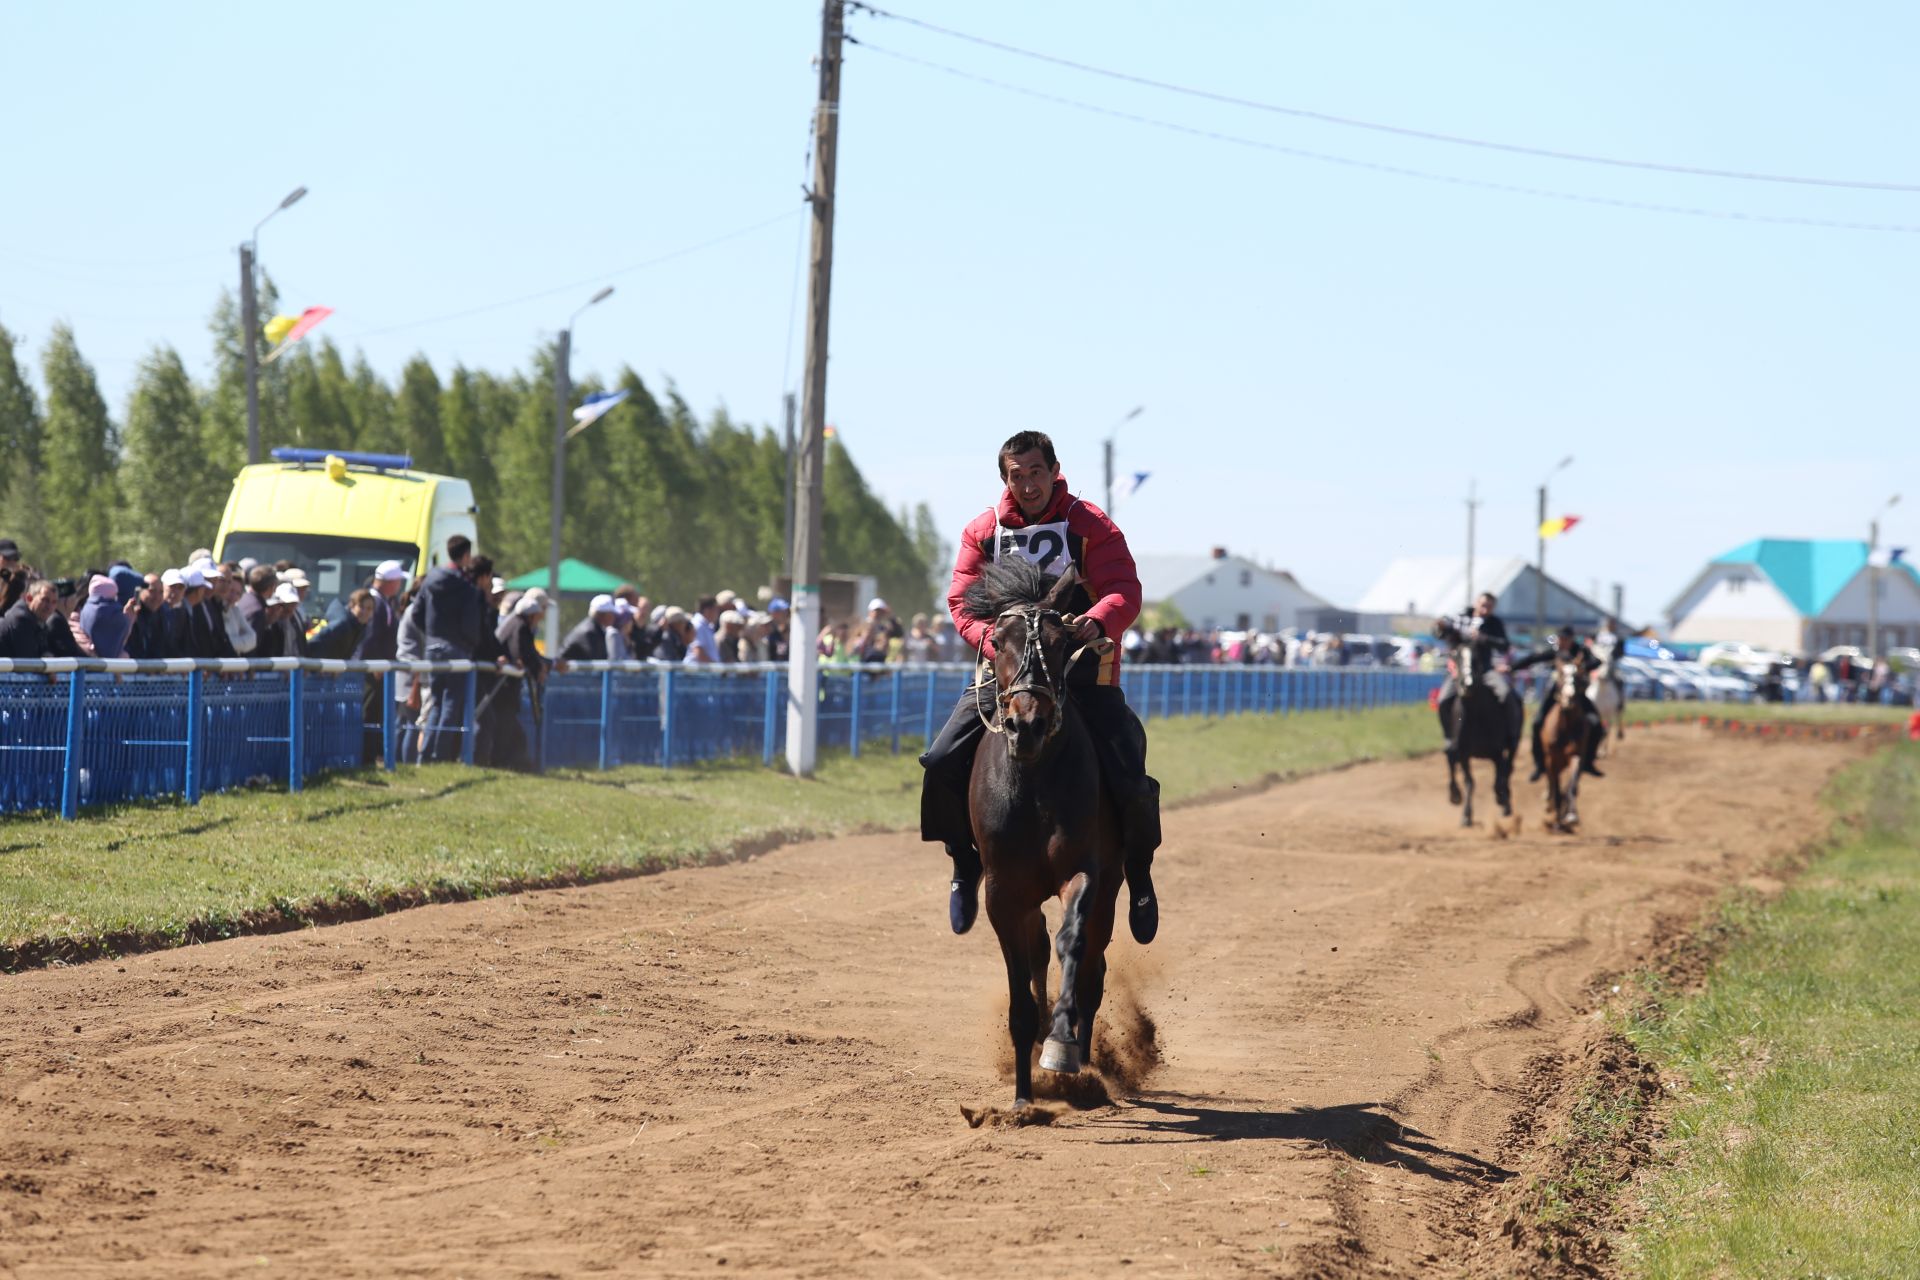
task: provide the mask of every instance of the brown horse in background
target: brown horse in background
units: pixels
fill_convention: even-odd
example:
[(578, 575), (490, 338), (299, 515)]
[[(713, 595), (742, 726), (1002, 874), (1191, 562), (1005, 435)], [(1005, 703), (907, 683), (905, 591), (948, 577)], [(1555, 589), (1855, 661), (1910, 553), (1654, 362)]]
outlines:
[(1591, 728), (1580, 706), (1580, 692), (1585, 679), (1578, 657), (1556, 659), (1552, 668), (1554, 692), (1552, 701), (1543, 714), (1542, 733), (1547, 788), (1546, 821), (1549, 831), (1572, 832), (1579, 824), (1577, 805), (1581, 773), (1580, 758)]
[(984, 869), (985, 908), (1004, 954), (1009, 991), (1009, 1030), (1014, 1051), (1017, 1109), (1032, 1103), (1031, 1057), (1047, 995), (1048, 938), (1041, 906), (1052, 897), (1063, 903), (1063, 918), (1053, 943), (1061, 965), (1060, 986), (1040, 1059), (1041, 1069), (1071, 1075), (1090, 1060), (1094, 1020), (1102, 999), (1116, 900), (1123, 877), (1118, 815), (1103, 786), (1092, 740), (1066, 689), (1066, 671), (1083, 651), (1072, 652), (1071, 622), (1059, 612), (1078, 578), (1074, 569), (1055, 579), (1021, 559), (988, 565), (964, 596), (964, 612), (992, 625), (994, 697), (980, 714), (993, 736), (982, 741), (974, 759), (969, 794), (971, 821)]

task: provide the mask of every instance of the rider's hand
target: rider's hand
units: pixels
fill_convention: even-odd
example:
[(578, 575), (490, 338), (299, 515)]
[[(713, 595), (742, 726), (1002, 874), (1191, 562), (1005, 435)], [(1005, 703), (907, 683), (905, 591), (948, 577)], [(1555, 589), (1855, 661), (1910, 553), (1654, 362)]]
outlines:
[(1073, 637), (1082, 644), (1092, 643), (1104, 637), (1104, 631), (1096, 620), (1083, 616), (1074, 623), (1072, 630)]

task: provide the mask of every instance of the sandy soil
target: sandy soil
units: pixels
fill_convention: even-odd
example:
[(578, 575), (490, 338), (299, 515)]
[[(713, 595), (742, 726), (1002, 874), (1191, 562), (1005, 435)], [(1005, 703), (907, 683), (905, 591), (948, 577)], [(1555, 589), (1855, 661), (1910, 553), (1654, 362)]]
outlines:
[(417, 911), (335, 927), (0, 978), (0, 1276), (262, 1274), (310, 1276), (783, 1275), (1239, 1274), (1424, 1276), (1484, 1269), (1475, 1203), (1527, 1156), (1529, 1080), (1590, 1025), (1591, 983), (1644, 957), (1657, 930), (1822, 831), (1817, 788), (1852, 748), (1731, 741), (1671, 729), (1634, 736), (1585, 794), (1583, 835), (1540, 835), (1537, 788), (1522, 789), (1523, 836), (1457, 828), (1437, 760), (1361, 767), (1170, 815), (1161, 861), (1165, 924), (1151, 949), (1118, 939), (1107, 1083), (1041, 1109), (1046, 1124), (1009, 1126), (1004, 975), (987, 925), (958, 940), (945, 931), (944, 857), (899, 835), (788, 847), (746, 863)]

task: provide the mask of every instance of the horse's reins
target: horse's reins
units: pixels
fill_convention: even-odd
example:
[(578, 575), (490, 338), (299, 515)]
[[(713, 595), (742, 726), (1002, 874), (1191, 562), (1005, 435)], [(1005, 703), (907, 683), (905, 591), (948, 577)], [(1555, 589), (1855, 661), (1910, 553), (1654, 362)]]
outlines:
[[(1004, 611), (995, 618), (995, 628), (1008, 617), (1019, 616), (1026, 624), (1026, 635), (1019, 665), (1010, 684), (996, 695), (997, 710), (993, 716), (982, 710), (979, 696), (987, 682), (976, 678), (975, 710), (983, 725), (990, 733), (1005, 734), (1005, 725), (998, 718), (1012, 698), (1021, 693), (1043, 693), (1057, 709), (1063, 694), (1046, 663), (1040, 636), (1040, 620), (1051, 611), (1039, 605), (1022, 605)], [(1103, 637), (1080, 646), (1068, 657), (1061, 676), (1090, 651), (1104, 654), (1112, 650), (1113, 641)], [(993, 668), (985, 653), (985, 640), (982, 636), (980, 665), (983, 671), (991, 672)], [(1055, 716), (1050, 723), (1048, 737), (1058, 730), (1062, 718)], [(1070, 626), (1077, 620), (1072, 615), (1060, 615), (1063, 623)], [(993, 680), (997, 686), (997, 671)]]

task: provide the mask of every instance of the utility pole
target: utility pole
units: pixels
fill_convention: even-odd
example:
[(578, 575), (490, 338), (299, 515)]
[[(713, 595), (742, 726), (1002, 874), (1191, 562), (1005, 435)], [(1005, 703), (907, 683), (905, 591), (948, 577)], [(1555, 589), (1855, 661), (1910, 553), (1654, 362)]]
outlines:
[(261, 447), (257, 380), (258, 370), (257, 346), (259, 327), (256, 292), (255, 245), (250, 241), (240, 246), (241, 280), (241, 323), (244, 353), (247, 462), (251, 465), (261, 462)]
[(564, 505), (565, 457), (566, 434), (570, 415), (571, 388), (570, 371), (571, 324), (560, 332), (557, 343), (555, 373), (556, 408), (553, 433), (550, 511), (550, 547), (547, 590), (549, 598), (545, 621), (546, 656), (551, 659), (557, 658), (560, 650), (561, 620), (560, 570)]
[(1469, 494), (1465, 504), (1467, 509), (1466, 591), (1466, 612), (1471, 613), (1475, 604), (1474, 575), (1475, 539), (1477, 509), (1483, 502), (1475, 497), (1477, 482), (1470, 480)]
[(784, 435), (786, 468), (783, 554), (782, 567), (790, 571), (793, 563), (795, 527), (795, 487), (797, 468), (795, 428), (796, 416), (796, 398), (792, 392), (784, 394), (785, 428)]
[(572, 313), (566, 327), (559, 332), (556, 348), (555, 382), (556, 404), (553, 439), (550, 511), (550, 549), (548, 571), (548, 604), (544, 626), (547, 657), (556, 659), (560, 650), (561, 604), (560, 581), (565, 474), (565, 449), (569, 433), (572, 388), (570, 374), (571, 330), (581, 314), (614, 293), (613, 286), (606, 286), (595, 293), (590, 300)]
[(1868, 596), (1867, 658), (1870, 664), (1880, 656), (1878, 645), (1878, 602), (1880, 591), (1880, 566), (1877, 555), (1879, 516), (1899, 502), (1900, 496), (1895, 493), (1871, 522), (1867, 556), (1869, 569)]
[(1110, 516), (1114, 510), (1114, 485), (1115, 473), (1114, 466), (1115, 446), (1118, 430), (1128, 422), (1138, 417), (1144, 410), (1144, 405), (1135, 407), (1114, 424), (1103, 443), (1104, 487), (1105, 510)]
[(1624, 627), (1624, 615), (1623, 611), (1624, 589), (1623, 584), (1615, 582), (1612, 586), (1612, 619), (1617, 629)]
[(822, 615), (820, 593), (825, 407), (841, 67), (845, 0), (823, 0), (821, 53), (819, 63), (819, 99), (816, 107), (813, 184), (809, 196), (812, 210), (803, 435), (793, 493), (796, 507), (790, 573), (793, 584), (789, 665), (787, 760), (794, 776), (811, 776), (816, 763), (818, 719), (818, 654), (816, 644)]
[(1536, 650), (1544, 646), (1546, 617), (1545, 604), (1546, 584), (1545, 565), (1546, 543), (1545, 525), (1547, 520), (1547, 480), (1572, 463), (1573, 457), (1569, 455), (1561, 460), (1538, 486), (1536, 588), (1536, 609), (1532, 642)]
[(261, 461), (261, 449), (257, 382), (258, 370), (257, 346), (260, 332), (256, 285), (257, 240), (260, 229), (278, 213), (292, 206), (307, 194), (307, 187), (301, 186), (290, 193), (264, 218), (257, 223), (249, 240), (240, 246), (241, 274), (241, 324), (244, 355), (247, 447), (247, 460), (250, 465)]

